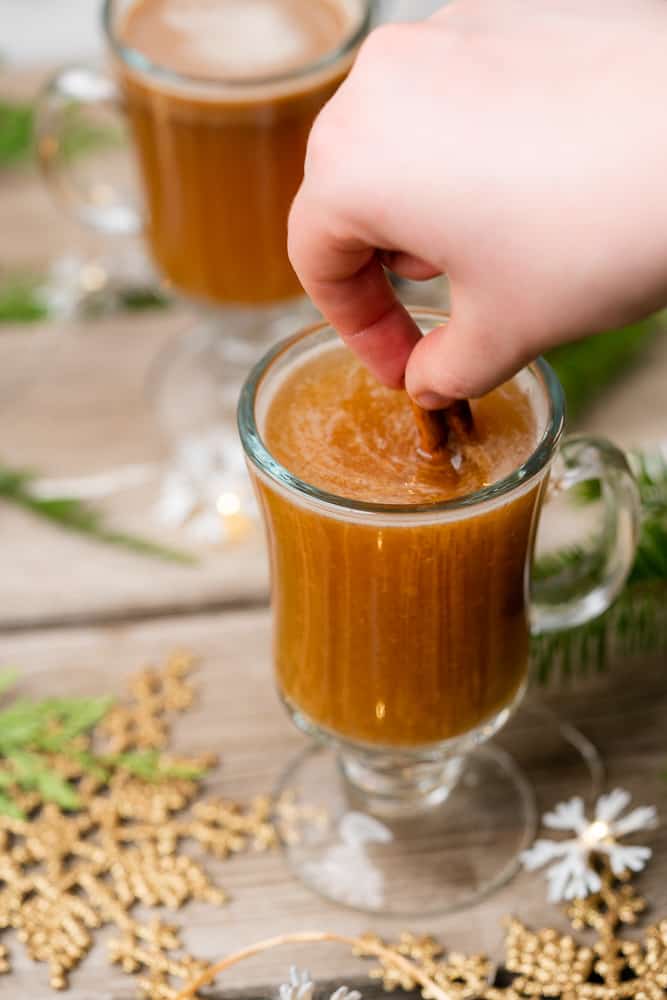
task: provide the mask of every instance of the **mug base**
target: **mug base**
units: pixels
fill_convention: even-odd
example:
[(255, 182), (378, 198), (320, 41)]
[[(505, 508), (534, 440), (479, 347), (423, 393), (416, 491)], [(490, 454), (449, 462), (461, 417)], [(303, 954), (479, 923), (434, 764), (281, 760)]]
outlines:
[(332, 902), (370, 913), (413, 917), (465, 908), (507, 881), (517, 870), (520, 852), (531, 844), (536, 830), (537, 813), (534, 791), (508, 753), (491, 745), (479, 748), (460, 761), (461, 774), (446, 787), (442, 797), (433, 795), (410, 813), (391, 815), (375, 810), (348, 778), (338, 753), (330, 746), (314, 745), (299, 756), (285, 772), (278, 794), (290, 793), (313, 810), (319, 821), (301, 825), (298, 839), (283, 844), (288, 863), (297, 876), (312, 889)]
[[(519, 870), (521, 852), (533, 843), (539, 814), (574, 792), (591, 801), (602, 791), (604, 772), (595, 747), (577, 730), (540, 705), (525, 705), (498, 737), (503, 746), (492, 743), (477, 747), (464, 755), (443, 756), (439, 765), (443, 781), (438, 788), (432, 782), (434, 771), (427, 775), (422, 798), (414, 796), (405, 809), (386, 808), (395, 805), (395, 797), (389, 798), (372, 782), (362, 764), (359, 772), (346, 749), (328, 741), (314, 742), (287, 766), (275, 795), (286, 795), (305, 807), (297, 831), (291, 825), (282, 845), (289, 867), (302, 882), (329, 901), (361, 912), (411, 918), (465, 909), (502, 886)], [(411, 781), (413, 794), (419, 784)]]

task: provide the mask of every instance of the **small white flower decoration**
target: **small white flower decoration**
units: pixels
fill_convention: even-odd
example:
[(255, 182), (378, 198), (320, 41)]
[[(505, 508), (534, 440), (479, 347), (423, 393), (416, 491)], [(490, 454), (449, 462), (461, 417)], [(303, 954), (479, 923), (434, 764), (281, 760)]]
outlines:
[[(299, 970), (294, 966), (290, 967), (289, 982), (280, 986), (279, 995), (281, 1000), (313, 1000), (315, 987), (308, 970)], [(331, 995), (330, 1000), (362, 1000), (362, 996), (357, 990), (349, 990), (346, 986), (341, 986)]]
[(362, 996), (360, 992), (356, 990), (350, 990), (345, 986), (341, 986), (332, 994), (330, 1000), (362, 1000)]
[(625, 790), (617, 789), (598, 798), (592, 821), (585, 816), (583, 799), (575, 797), (558, 805), (543, 817), (543, 826), (556, 830), (571, 830), (577, 835), (573, 838), (560, 841), (538, 839), (532, 847), (522, 853), (521, 860), (525, 868), (531, 871), (549, 864), (546, 872), (549, 885), (548, 898), (550, 902), (583, 898), (601, 888), (601, 879), (592, 864), (592, 855), (606, 854), (612, 873), (619, 876), (626, 870), (637, 872), (643, 869), (651, 856), (651, 848), (623, 845), (618, 842), (619, 838), (638, 831), (653, 828), (657, 822), (656, 808), (652, 806), (639, 807), (621, 816), (631, 800), (631, 795)]
[(314, 984), (311, 979), (310, 974), (307, 970), (300, 970), (293, 966), (291, 966), (289, 976), (289, 982), (280, 986), (279, 994), (280, 1000), (313, 1000), (314, 988)]

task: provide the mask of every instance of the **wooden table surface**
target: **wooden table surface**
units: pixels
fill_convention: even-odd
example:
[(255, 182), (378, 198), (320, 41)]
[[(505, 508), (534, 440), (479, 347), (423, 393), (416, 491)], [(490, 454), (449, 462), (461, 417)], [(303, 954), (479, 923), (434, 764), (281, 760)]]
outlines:
[[(196, 677), (201, 694), (197, 708), (176, 729), (177, 744), (185, 753), (216, 749), (222, 754), (222, 767), (209, 784), (211, 793), (245, 801), (254, 794), (269, 791), (303, 740), (290, 725), (274, 692), (270, 658), (270, 613), (266, 610), (196, 615), (188, 614), (133, 623), (25, 631), (3, 636), (2, 659), (21, 668), (23, 694), (122, 692), (123, 679), (144, 663), (157, 661), (176, 648), (192, 650), (202, 659)], [(195, 954), (216, 958), (272, 934), (314, 928), (356, 935), (370, 928), (390, 938), (405, 928), (438, 936), (452, 949), (473, 952), (485, 950), (499, 960), (502, 956), (502, 917), (511, 911), (533, 926), (566, 926), (559, 909), (547, 904), (543, 876), (522, 873), (492, 897), (461, 913), (419, 920), (375, 919), (327, 904), (294, 879), (279, 852), (263, 855), (244, 855), (225, 862), (206, 864), (218, 883), (230, 891), (231, 903), (219, 909), (201, 904), (188, 905), (175, 919), (187, 927), (187, 943)], [(602, 753), (610, 787), (625, 786), (640, 803), (654, 803), (667, 816), (667, 784), (660, 775), (667, 762), (667, 703), (662, 662), (653, 669), (640, 663), (582, 691), (553, 693), (547, 703), (564, 719), (573, 720)], [(502, 739), (535, 784), (541, 809), (574, 794), (587, 794), (591, 783), (568, 751), (545, 752), (544, 726), (528, 704)], [(132, 996), (124, 974), (109, 969), (102, 941), (73, 977), (73, 998), (94, 1000), (96, 984), (103, 980), (105, 998)], [(10, 941), (15, 972), (0, 982), (0, 997), (27, 1000), (47, 994), (46, 970), (27, 961), (18, 942)], [(659, 914), (667, 909), (667, 830), (663, 827), (646, 835), (656, 855), (640, 883)], [(291, 952), (277, 951), (239, 970), (224, 982), (236, 986), (275, 986), (284, 977)], [(333, 948), (305, 960), (321, 978), (354, 977), (359, 967), (344, 952)]]
[[(186, 646), (202, 659), (197, 681), (203, 693), (195, 713), (177, 729), (178, 745), (188, 751), (219, 749), (225, 760), (212, 789), (241, 799), (270, 788), (302, 740), (285, 718), (272, 685), (266, 567), (261, 541), (205, 553), (196, 568), (167, 565), (116, 551), (67, 535), (3, 504), (0, 508), (1, 567), (0, 602), (1, 661), (20, 668), (24, 693), (121, 691), (123, 677), (144, 663)], [(144, 395), (145, 374), (169, 337), (184, 329), (190, 319), (185, 309), (83, 323), (0, 329), (0, 373), (15, 373), (13, 394), (0, 400), (0, 456), (3, 463), (32, 467), (56, 477), (86, 474), (116, 465), (154, 461), (166, 449)], [(667, 764), (667, 696), (663, 664), (634, 663), (579, 690), (550, 692), (545, 698), (563, 719), (573, 720), (598, 748), (607, 766), (609, 786), (626, 786), (640, 802), (655, 803), (667, 817), (667, 783), (659, 775)], [(219, 909), (193, 904), (182, 915), (192, 952), (213, 957), (277, 931), (319, 928), (354, 933), (370, 928), (391, 936), (401, 929), (401, 922), (371, 919), (326, 904), (293, 879), (280, 854), (242, 857), (210, 867), (231, 895), (231, 904)], [(58, 254), (93, 244), (53, 208), (36, 175), (28, 171), (0, 176), (0, 271), (20, 265), (37, 269)], [(546, 903), (542, 876), (522, 874), (493, 896), (462, 914), (411, 922), (412, 929), (440, 935), (450, 948), (502, 955), (501, 916), (511, 911), (533, 925), (562, 924), (560, 914)], [(665, 438), (667, 342), (663, 337), (632, 376), (589, 413), (586, 426), (628, 445), (653, 442)], [(507, 736), (536, 785), (541, 806), (591, 787), (566, 752), (551, 759), (540, 753), (540, 726), (528, 707)], [(117, 970), (109, 970), (102, 942), (73, 977), (72, 998), (132, 997), (132, 984)], [(28, 963), (19, 944), (10, 941), (15, 973), (0, 980), (0, 997), (25, 1000), (49, 996), (45, 968)], [(667, 905), (667, 836), (663, 827), (647, 835), (656, 857), (640, 883), (660, 914)], [(290, 955), (272, 953), (228, 981), (240, 985), (274, 987), (284, 976)], [(346, 955), (331, 949), (317, 959), (315, 972), (324, 977), (353, 978), (359, 967)], [(124, 527), (149, 528), (146, 499), (138, 494), (115, 510)], [(12, 80), (14, 93), (28, 84)]]

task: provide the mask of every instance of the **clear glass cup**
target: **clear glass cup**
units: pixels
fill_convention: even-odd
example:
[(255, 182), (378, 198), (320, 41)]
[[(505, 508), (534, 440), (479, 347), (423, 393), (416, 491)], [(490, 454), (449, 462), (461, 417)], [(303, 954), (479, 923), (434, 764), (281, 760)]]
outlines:
[[(239, 405), (239, 429), (266, 527), (271, 566), (275, 665), (279, 692), (294, 722), (316, 743), (290, 767), (282, 782), (332, 817), (330, 826), (313, 828), (299, 843), (285, 845), (291, 864), (305, 881), (331, 899), (370, 911), (413, 914), (465, 905), (509, 876), (532, 835), (535, 811), (529, 784), (504, 750), (485, 743), (507, 722), (521, 700), (529, 679), (530, 635), (584, 623), (607, 609), (622, 588), (635, 556), (640, 502), (625, 456), (606, 440), (581, 437), (563, 438), (564, 404), (562, 390), (552, 369), (541, 359), (515, 376), (534, 406), (539, 440), (529, 459), (504, 479), (462, 499), (419, 507), (360, 502), (325, 492), (296, 477), (270, 454), (263, 436), (268, 404), (283, 379), (306, 359), (338, 343), (335, 331), (324, 323), (298, 334), (269, 352), (248, 378)], [(596, 521), (578, 541), (580, 560), (563, 574), (530, 576), (536, 529), (553, 499), (591, 480), (601, 489)], [(445, 313), (417, 309), (412, 312), (424, 333), (446, 320)]]
[[(291, 71), (267, 75), (258, 72), (213, 79), (186, 75), (156, 64), (124, 42), (123, 23), (135, 0), (104, 0), (102, 20), (112, 71), (107, 73), (81, 66), (69, 66), (55, 75), (42, 94), (37, 120), (37, 152), (46, 178), (60, 200), (85, 224), (110, 235), (142, 233), (161, 279), (170, 290), (195, 304), (201, 316), (191, 331), (167, 347), (148, 380), (160, 420), (182, 458), (192, 444), (200, 464), (203, 440), (218, 442), (211, 452), (211, 472), (227, 495), (239, 486), (234, 419), (242, 379), (268, 345), (317, 315), (307, 301), (288, 260), (286, 241), (288, 211), (301, 180), (308, 134), (315, 116), (345, 78), (360, 44), (373, 23), (374, 0), (338, 0), (347, 19), (345, 38), (317, 59)], [(105, 172), (91, 160), (73, 162), (67, 152), (73, 107), (95, 116), (121, 113), (129, 129), (142, 197), (139, 205), (131, 178)], [(233, 453), (223, 470), (220, 455)]]

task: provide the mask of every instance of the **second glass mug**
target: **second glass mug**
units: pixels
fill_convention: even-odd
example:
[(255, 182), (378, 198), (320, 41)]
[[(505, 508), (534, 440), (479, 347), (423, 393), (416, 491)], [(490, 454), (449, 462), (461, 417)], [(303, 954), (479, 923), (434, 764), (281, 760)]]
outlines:
[[(291, 69), (268, 74), (257, 69), (215, 78), (180, 72), (151, 60), (125, 38), (127, 19), (138, 0), (104, 0), (103, 29), (111, 59), (112, 75), (73, 65), (56, 74), (43, 93), (37, 115), (37, 148), (39, 161), (58, 198), (86, 224), (109, 234), (143, 233), (162, 279), (177, 293), (203, 307), (207, 318), (162, 358), (152, 380), (162, 421), (175, 439), (233, 422), (241, 382), (266, 346), (283, 336), (286, 317), (314, 318), (286, 254), (288, 212), (301, 180), (308, 135), (315, 117), (349, 71), (359, 45), (373, 24), (374, 0), (335, 0), (345, 22), (331, 49)], [(121, 111), (127, 120), (140, 177), (144, 209), (136, 207), (126, 192), (117, 190), (109, 177), (80, 178), (67, 152), (67, 131), (72, 105)]]
[[(581, 437), (563, 438), (564, 396), (553, 370), (541, 359), (515, 376), (534, 406), (538, 443), (527, 461), (507, 477), (461, 499), (419, 507), (364, 503), (329, 494), (295, 477), (272, 456), (262, 437), (267, 410), (276, 387), (305, 360), (338, 344), (336, 332), (324, 323), (297, 335), (272, 350), (254, 369), (241, 393), (239, 429), (265, 523), (271, 565), (275, 667), (279, 691), (295, 724), (320, 742), (291, 766), (282, 783), (327, 812), (335, 827), (312, 827), (301, 842), (286, 846), (292, 866), (305, 881), (331, 899), (366, 910), (393, 913), (421, 913), (465, 905), (510, 876), (531, 836), (535, 813), (530, 792), (516, 765), (499, 749), (481, 746), (507, 722), (521, 699), (528, 679), (530, 636), (582, 624), (606, 610), (621, 590), (635, 558), (640, 502), (625, 456), (606, 440)], [(580, 565), (566, 578), (531, 573), (536, 526), (544, 502), (592, 479), (599, 484), (604, 514), (599, 532), (582, 543)], [(424, 333), (446, 320), (444, 313), (413, 311)]]

